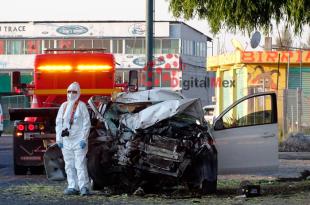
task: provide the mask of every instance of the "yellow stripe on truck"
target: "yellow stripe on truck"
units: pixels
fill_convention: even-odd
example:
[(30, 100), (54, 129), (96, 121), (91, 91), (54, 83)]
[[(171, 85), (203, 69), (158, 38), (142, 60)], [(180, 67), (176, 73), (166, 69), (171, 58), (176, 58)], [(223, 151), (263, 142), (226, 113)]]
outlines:
[[(102, 94), (111, 94), (117, 92), (121, 92), (121, 89), (115, 88), (113, 89), (81, 89), (81, 94), (91, 95)], [(35, 91), (34, 89), (34, 94), (39, 95), (65, 95), (67, 93), (67, 89), (36, 89)]]

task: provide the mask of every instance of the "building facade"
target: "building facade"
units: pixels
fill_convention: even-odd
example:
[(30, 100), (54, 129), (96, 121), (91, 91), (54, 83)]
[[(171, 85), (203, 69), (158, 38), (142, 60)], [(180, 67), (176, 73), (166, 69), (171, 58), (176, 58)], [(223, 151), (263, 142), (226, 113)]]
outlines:
[[(128, 81), (128, 71), (135, 69), (139, 71), (139, 83), (140, 89), (145, 89), (146, 78), (145, 57), (145, 50), (146, 42), (145, 40), (146, 28), (145, 22), (139, 21), (47, 21), (38, 22), (0, 22), (0, 93), (7, 93), (12, 91), (12, 71), (21, 71), (21, 79), (23, 83), (30, 83), (33, 78), (32, 73), (34, 66), (34, 59), (36, 54), (41, 54), (47, 49), (81, 49), (86, 48), (105, 49), (105, 51), (114, 54), (117, 64), (116, 83), (122, 83)], [(212, 78), (214, 74), (206, 72), (206, 60), (208, 43), (211, 43), (212, 39), (184, 23), (175, 21), (162, 21), (154, 23), (154, 61), (153, 86), (181, 91), (185, 96), (192, 97), (200, 97), (203, 104), (212, 104), (211, 100), (214, 93), (214, 89), (203, 85), (199, 86), (194, 82), (198, 80), (202, 81), (208, 78)]]
[[(215, 93), (217, 101), (216, 108), (217, 113), (221, 112), (235, 101), (247, 95), (259, 92), (268, 91), (272, 91), (277, 92), (278, 118), (280, 136), (284, 136), (291, 132), (299, 132), (303, 129), (308, 133), (310, 129), (310, 51), (305, 50), (275, 51), (237, 51), (233, 53), (229, 53), (217, 56), (209, 57), (207, 63), (207, 70), (216, 72), (216, 83), (218, 85), (225, 80), (231, 82), (231, 86), (216, 86)], [(249, 105), (246, 109), (249, 111), (260, 105)]]

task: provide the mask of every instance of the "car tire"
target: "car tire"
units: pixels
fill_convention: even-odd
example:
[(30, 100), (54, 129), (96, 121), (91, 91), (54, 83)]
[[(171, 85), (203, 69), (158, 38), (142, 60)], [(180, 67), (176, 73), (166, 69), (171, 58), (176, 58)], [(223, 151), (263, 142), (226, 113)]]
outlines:
[(2, 131), (0, 131), (0, 138), (2, 135)]
[(212, 194), (216, 193), (217, 187), (217, 179), (216, 181), (212, 181), (204, 180), (201, 185), (201, 191), (203, 195), (210, 194)]

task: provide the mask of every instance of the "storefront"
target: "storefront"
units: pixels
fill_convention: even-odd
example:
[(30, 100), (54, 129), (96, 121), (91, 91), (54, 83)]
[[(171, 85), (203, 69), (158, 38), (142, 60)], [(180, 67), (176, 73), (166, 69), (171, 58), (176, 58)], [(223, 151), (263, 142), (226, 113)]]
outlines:
[[(207, 70), (216, 72), (216, 77), (218, 81), (228, 80), (232, 82), (233, 86), (217, 86), (215, 91), (217, 100), (216, 113), (219, 113), (234, 101), (249, 94), (265, 91), (274, 91), (278, 93), (278, 106), (279, 124), (283, 123), (283, 112), (286, 112), (283, 106), (283, 93), (286, 88), (291, 89), (301, 88), (305, 97), (309, 96), (310, 100), (310, 51), (237, 51), (235, 52), (218, 56), (208, 57), (207, 64)], [(305, 106), (302, 112), (310, 112), (310, 106)]]

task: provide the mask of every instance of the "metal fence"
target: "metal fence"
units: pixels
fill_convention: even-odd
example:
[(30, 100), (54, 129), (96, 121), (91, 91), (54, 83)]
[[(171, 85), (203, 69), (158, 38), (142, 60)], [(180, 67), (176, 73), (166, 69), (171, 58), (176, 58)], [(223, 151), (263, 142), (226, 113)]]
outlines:
[(310, 135), (310, 93), (307, 92), (307, 90), (303, 90), (299, 88), (295, 89), (287, 89), (283, 90), (283, 93), (278, 93), (278, 98), (280, 101), (282, 97), (283, 107), (283, 130), (283, 136), (288, 136), (289, 134), (302, 133), (306, 135)]
[(30, 103), (29, 98), (28, 96), (20, 95), (14, 95), (12, 96), (1, 96), (0, 101), (1, 105), (2, 105), (4, 120), (4, 132), (8, 133), (11, 132), (13, 126), (13, 122), (10, 121), (10, 118), (8, 110), (10, 108), (25, 108), (30, 107)]

